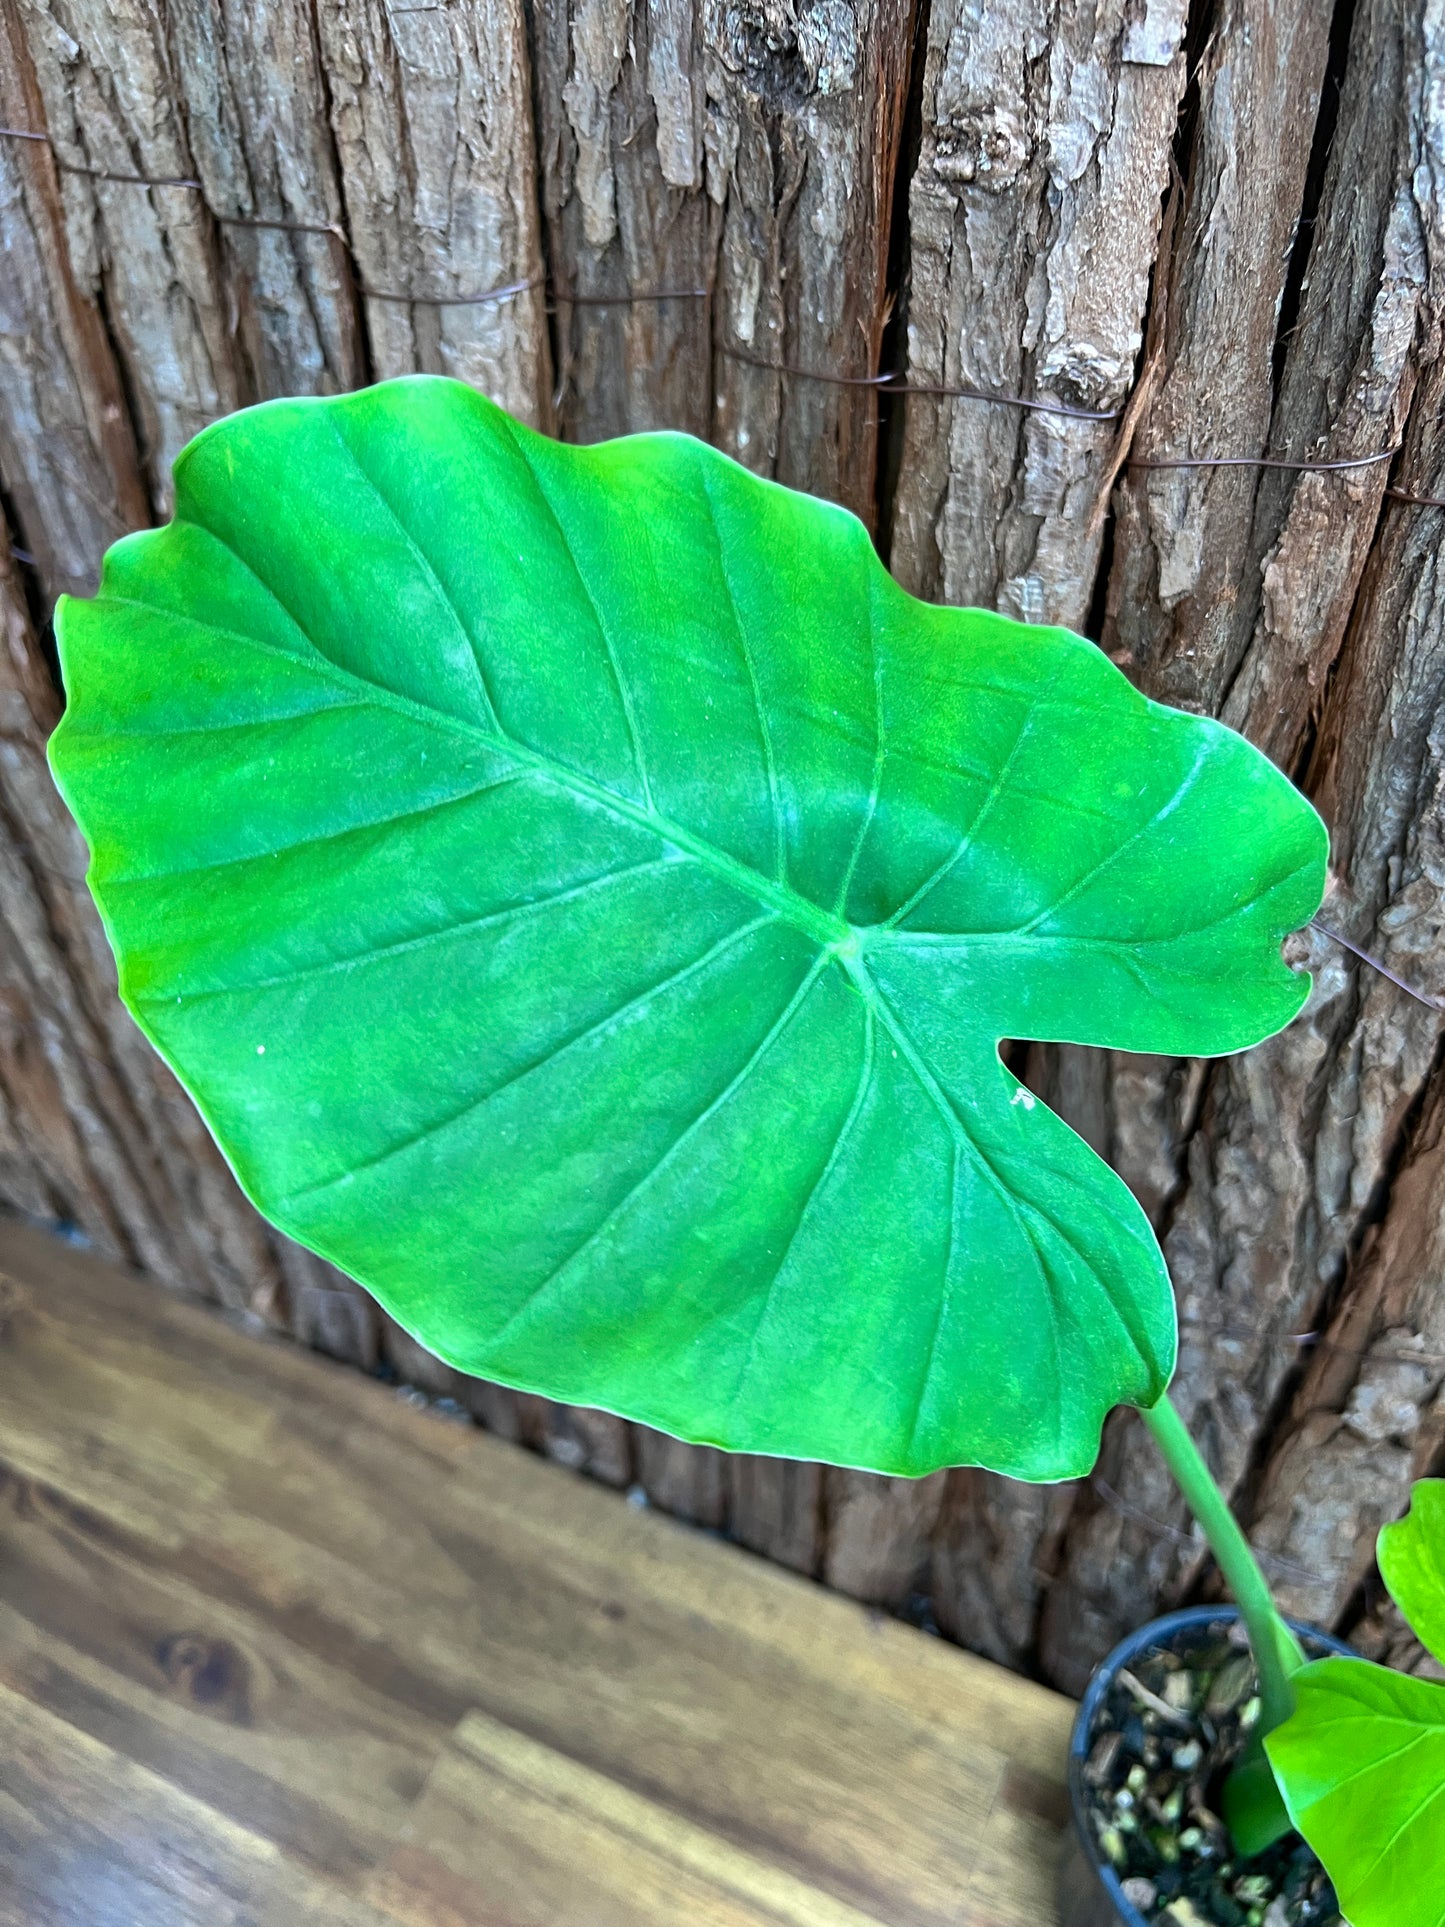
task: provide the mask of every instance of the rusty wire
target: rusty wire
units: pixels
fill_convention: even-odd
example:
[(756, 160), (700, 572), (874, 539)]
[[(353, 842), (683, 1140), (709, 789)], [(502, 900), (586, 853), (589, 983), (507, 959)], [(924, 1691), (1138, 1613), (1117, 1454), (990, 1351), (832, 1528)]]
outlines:
[[(1103, 425), (1120, 422), (1124, 410), (1092, 411), (1048, 398), (1022, 396), (972, 385), (912, 381), (899, 374), (855, 375), (807, 368), (789, 361), (762, 356), (737, 344), (719, 343), (716, 351), (732, 360), (784, 378), (869, 390), (879, 395), (956, 399)], [(1131, 456), (1123, 466), (1143, 470), (1250, 468), (1306, 473), (1340, 473), (1371, 467), (1389, 460), (1400, 451), (1397, 444), (1369, 455), (1298, 462), (1263, 455)], [(358, 296), (382, 303), (440, 308), (491, 305), (548, 286), (547, 272), (540, 268), (529, 275), (473, 293), (443, 294), (356, 284)], [(45, 145), (59, 171), (109, 182), (185, 190), (205, 195), (204, 183), (194, 177), (153, 177), (100, 168), (70, 160), (59, 152), (54, 138), (45, 131), (0, 126), (0, 136)], [(548, 310), (582, 306), (605, 307), (709, 299), (709, 288), (662, 288), (614, 294), (582, 294), (553, 287)], [(340, 246), (349, 262), (355, 253), (340, 223), (224, 214), (206, 206), (218, 225), (319, 235)], [(1444, 1008), (1439, 1000), (1422, 993), (1344, 935), (1316, 920), (1315, 927), (1413, 998), (1437, 1012)], [(1419, 507), (1445, 508), (1445, 498), (1413, 495), (1389, 486), (1383, 491), (1387, 499)], [(12, 557), (33, 568), (35, 558), (27, 551), (11, 547)]]
[[(1126, 1498), (1096, 1471), (1083, 1482), (1101, 1497), (1108, 1508), (1120, 1516), (1142, 1525), (1159, 1536), (1170, 1540), (1198, 1557), (1212, 1557), (1212, 1550), (1204, 1539), (1150, 1513)], [(1251, 1550), (1261, 1566), (1281, 1578), (1290, 1578), (1299, 1583), (1321, 1583), (1321, 1574), (1253, 1545)]]
[[(844, 374), (763, 356), (735, 343), (718, 343), (716, 351), (727, 358), (786, 379), (869, 389), (880, 395), (962, 400), (1101, 425), (1118, 424), (1124, 410), (1092, 410), (1046, 397), (1017, 395), (972, 384), (913, 381), (895, 372), (872, 375)], [(1129, 457), (1123, 466), (1140, 470), (1249, 468), (1305, 473), (1343, 472), (1380, 464), (1399, 452), (1398, 445), (1364, 456), (1330, 460), (1296, 461), (1260, 455)], [(546, 285), (548, 276), (542, 271), (473, 293), (442, 294), (355, 284), (362, 298), (390, 304), (436, 307), (484, 306), (515, 298)], [(65, 157), (48, 131), (0, 126), (0, 136), (46, 145), (58, 170), (88, 178), (148, 187), (165, 187), (205, 194), (204, 184), (195, 177), (148, 176), (95, 167)], [(548, 311), (580, 306), (607, 307), (709, 299), (707, 288), (664, 288), (612, 294), (584, 294), (553, 288)], [(351, 259), (355, 252), (343, 227), (338, 223), (219, 213), (206, 205), (217, 225), (319, 235), (339, 245)], [(1389, 498), (1423, 507), (1445, 507), (1445, 500), (1387, 489)]]

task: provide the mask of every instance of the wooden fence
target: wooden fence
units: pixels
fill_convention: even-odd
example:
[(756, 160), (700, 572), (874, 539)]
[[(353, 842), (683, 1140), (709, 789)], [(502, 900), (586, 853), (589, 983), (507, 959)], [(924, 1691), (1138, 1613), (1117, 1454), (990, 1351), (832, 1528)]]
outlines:
[(1317, 931), (1299, 944), (1319, 976), (1308, 1015), (1260, 1051), (1204, 1065), (1034, 1047), (1027, 1076), (1126, 1175), (1163, 1235), (1182, 1315), (1181, 1402), (1296, 1609), (1350, 1628), (1372, 1650), (1404, 1650), (1370, 1577), (1373, 1530), (1445, 1448), (1445, 1078), (1441, 1069), (1445, 592), (1437, 562), (1445, 487), (1445, 4), (1438, 0), (673, 0), (0, 0), (0, 483), (12, 557), (0, 573), (0, 1200), (258, 1321), (456, 1400), (489, 1424), (855, 1594), (926, 1615), (971, 1646), (1074, 1687), (1118, 1631), (1203, 1582), (1199, 1544), (1136, 1422), (1117, 1414), (1094, 1479), (1042, 1489), (967, 1470), (912, 1483), (692, 1450), (625, 1424), (462, 1380), (427, 1359), (349, 1282), (259, 1223), (191, 1110), (118, 1008), (75, 837), (47, 783), (42, 745), (58, 704), (43, 624), (55, 593), (88, 590), (109, 541), (168, 512), (170, 458), (208, 420), (267, 394), (340, 390), (418, 367), (462, 376), (539, 425), (576, 440), (665, 424), (703, 434), (754, 468), (850, 504), (911, 591), (1084, 627), (1150, 694), (1225, 717), (1299, 778), (1333, 826), (1331, 924), (1425, 994), (1422, 1003)]

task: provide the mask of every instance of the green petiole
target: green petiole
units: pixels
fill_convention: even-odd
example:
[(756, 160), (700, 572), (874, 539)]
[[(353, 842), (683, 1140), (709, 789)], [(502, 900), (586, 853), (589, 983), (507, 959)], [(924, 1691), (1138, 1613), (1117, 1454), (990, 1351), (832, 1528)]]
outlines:
[(1275, 1604), (1257, 1560), (1209, 1468), (1167, 1395), (1141, 1413), (1207, 1540), (1244, 1621), (1258, 1673), (1262, 1714), (1248, 1749), (1226, 1784), (1224, 1798), (1225, 1816), (1239, 1849), (1246, 1853), (1258, 1852), (1292, 1826), (1263, 1750), (1263, 1738), (1285, 1722), (1296, 1709), (1292, 1675), (1306, 1663), (1304, 1653)]

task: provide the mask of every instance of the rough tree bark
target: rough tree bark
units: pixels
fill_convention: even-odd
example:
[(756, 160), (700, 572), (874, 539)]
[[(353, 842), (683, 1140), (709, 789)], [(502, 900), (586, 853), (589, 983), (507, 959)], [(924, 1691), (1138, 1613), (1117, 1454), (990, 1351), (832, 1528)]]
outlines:
[[(694, 1450), (622, 1422), (464, 1379), (425, 1356), (349, 1281), (259, 1224), (183, 1098), (125, 1018), (81, 875), (84, 854), (47, 781), (42, 746), (58, 701), (39, 623), (57, 592), (88, 590), (105, 544), (166, 510), (169, 459), (191, 432), (230, 407), (279, 392), (322, 392), (417, 368), (455, 373), (574, 440), (663, 425), (704, 434), (754, 468), (854, 506), (914, 592), (1086, 627), (1149, 694), (1225, 717), (1306, 784), (1335, 837), (1329, 920), (1431, 996), (1444, 999), (1445, 626), (1437, 580), (1442, 511), (1396, 500), (1445, 492), (1440, 262), (1445, 261), (1445, 0), (1217, 0), (1027, 0), (434, 0), (422, 7), (292, 0), (0, 0), (0, 116), (52, 144), (0, 136), (0, 499), (26, 573), (0, 565), (0, 1204), (64, 1225), (160, 1279), (456, 1402), (495, 1429), (870, 1600), (920, 1614), (980, 1650), (1072, 1685), (1128, 1624), (1211, 1583), (1203, 1551), (1137, 1424), (1120, 1415), (1094, 1480), (1038, 1489), (963, 1470), (914, 1484)], [(1206, 1065), (1032, 1047), (1024, 1073), (1124, 1173), (1162, 1232), (1181, 1307), (1180, 1401), (1295, 1607), (1420, 1665), (1371, 1576), (1373, 1530), (1445, 1456), (1445, 1096), (1439, 1018), (1315, 931), (1295, 947), (1318, 975), (1306, 1017), (1256, 1053)], [(1349, 461), (1405, 444), (1393, 461), (1336, 472), (1139, 465), (1224, 456), (1275, 463)], [(885, 362), (922, 391), (888, 404), (886, 447), (868, 383)]]
[[(1422, 867), (1437, 836), (1429, 733), (1440, 702), (1439, 625), (1433, 602), (1434, 513), (1383, 506), (1384, 465), (1335, 475), (1262, 474), (1246, 510), (1218, 490), (1234, 478), (1219, 471), (1177, 509), (1248, 531), (1229, 574), (1200, 536), (1194, 546), (1209, 566), (1147, 632), (1118, 582), (1140, 580), (1135, 542), (1160, 552), (1146, 496), (1169, 481), (1149, 472), (1124, 490), (1111, 607), (1139, 641), (1141, 681), (1224, 714), (1301, 776), (1333, 831), (1333, 886), (1327, 916), (1433, 995), (1442, 987), (1438, 924), (1412, 923), (1433, 899)], [(1165, 1245), (1181, 1308), (1180, 1406), (1247, 1513), (1260, 1468), (1286, 1448), (1274, 1431), (1301, 1354), (1291, 1335), (1312, 1329), (1333, 1303), (1367, 1302), (1380, 1288), (1356, 1253), (1374, 1218), (1410, 1227), (1417, 1197), (1391, 1187), (1434, 1067), (1439, 1018), (1316, 936), (1316, 992), (1304, 1019), (1259, 1051), (1209, 1067), (1198, 1126), (1179, 1137), (1180, 1188), (1171, 1202)], [(1332, 150), (1314, 225), (1308, 277), (1264, 440), (1283, 459), (1331, 460), (1378, 452), (1409, 436), (1398, 482), (1413, 493), (1438, 493), (1439, 175), (1428, 166), (1440, 143), (1438, 76), (1445, 31), (1429, 10), (1406, 24), (1391, 4), (1357, 9)], [(1178, 1596), (1199, 1571), (1183, 1513), (1138, 1427), (1116, 1427), (1103, 1477), (1153, 1523), (1087, 1501), (1072, 1524), (1044, 1617), (1043, 1660), (1056, 1676), (1077, 1684), (1083, 1663), (1154, 1599)], [(1291, 1585), (1308, 1571), (1315, 1610), (1328, 1621), (1348, 1612), (1360, 1560), (1321, 1562), (1301, 1520), (1293, 1536), (1267, 1511), (1258, 1524)], [(1216, 335), (1215, 360), (1202, 363), (1196, 417), (1175, 430), (1210, 448), (1215, 407), (1241, 408), (1224, 337)], [(1237, 346), (1268, 400), (1269, 361), (1241, 334)], [(1126, 1173), (1132, 1156), (1126, 1129), (1114, 1146)]]
[[(38, 580), (51, 590), (88, 593), (94, 588), (98, 556), (109, 542), (147, 520), (148, 505), (117, 368), (109, 352), (104, 316), (70, 271), (60, 181), (49, 146), (28, 140), (0, 139), (0, 248), (7, 266), (0, 293), (0, 469), (15, 518), (36, 556)], [(19, 25), (8, 1), (0, 10), (0, 111), (5, 125), (26, 129), (41, 123), (40, 108)]]

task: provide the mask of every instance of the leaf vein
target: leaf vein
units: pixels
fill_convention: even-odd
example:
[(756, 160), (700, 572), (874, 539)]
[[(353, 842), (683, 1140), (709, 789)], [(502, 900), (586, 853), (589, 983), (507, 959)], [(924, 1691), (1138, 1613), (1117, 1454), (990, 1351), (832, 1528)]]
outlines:
[(835, 902), (835, 914), (844, 917), (856, 870), (877, 810), (887, 749), (885, 735), (882, 683), (882, 662), (877, 642), (875, 608), (875, 579), (870, 568), (867, 573), (868, 638), (874, 697), (874, 756), (870, 792)]
[(885, 921), (884, 927), (891, 930), (916, 909), (947, 878), (970, 848), (987, 819), (1008, 788), (1010, 775), (1031, 733), (1037, 717), (1063, 672), (1062, 658), (1048, 681), (1030, 703), (1013, 744), (997, 774), (984, 801), (964, 831), (953, 852)]
[(606, 655), (628, 733), (632, 757), (642, 792), (644, 806), (651, 812), (654, 807), (650, 777), (632, 692), (623, 671), (601, 609), (586, 578), (561, 518), (532, 461), (508, 417), (502, 415), (508, 437), (531, 481), (535, 494), (546, 510), (566, 553), (578, 585), (584, 596)]
[(581, 884), (496, 911), (455, 920), (417, 935), (260, 979), (170, 995), (152, 994), (135, 998), (136, 1002), (168, 1006), (277, 988), (351, 970), (382, 959), (426, 948), (460, 934), (526, 920), (534, 915), (583, 898), (607, 888), (618, 881), (658, 869), (672, 868), (689, 858), (672, 856), (654, 859), (608, 871)]
[(342, 824), (315, 835), (299, 838), (287, 843), (222, 859), (160, 871), (136, 872), (121, 875), (107, 874), (103, 879), (105, 887), (175, 880), (190, 876), (209, 875), (331, 844), (350, 836), (422, 820), (456, 805), (470, 802), (529, 778), (535, 771), (514, 770), (466, 790), (435, 798), (426, 804), (385, 815)]
[(488, 1345), (492, 1352), (514, 1326), (560, 1283), (570, 1269), (587, 1253), (637, 1198), (655, 1180), (681, 1148), (735, 1096), (797, 1014), (829, 962), (826, 952), (817, 958), (770, 1029), (726, 1087), (671, 1142), (647, 1170), (593, 1228), (576, 1248), (530, 1291), (491, 1335)]
[(500, 718), (477, 642), (464, 620), (455, 598), (420, 541), (375, 480), (341, 430), (333, 411), (325, 410), (324, 417), (335, 439), (360, 477), (401, 535), (453, 622), (466, 650), (487, 717), (495, 729), (501, 730)]
[(732, 931), (687, 965), (650, 984), (578, 1032), (563, 1037), (498, 1084), (441, 1119), (435, 1120), (376, 1154), (332, 1176), (289, 1193), (274, 1205), (278, 1212), (325, 1193), (358, 1176), (376, 1170), (418, 1144), (423, 1143), (475, 1113), (513, 1086), (556, 1061), (567, 1051), (590, 1038), (602, 1034), (638, 1006), (675, 989), (714, 962), (730, 948), (743, 941), (775, 919), (770, 913)]
[(698, 452), (698, 470), (717, 554), (719, 576), (725, 591), (734, 628), (747, 673), (765, 767), (773, 819), (775, 879), (785, 885), (787, 880), (787, 851), (773, 743), (764, 705), (754, 656), (741, 616), (729, 572), (706, 461)]
[(1032, 934), (1040, 924), (1071, 902), (1102, 874), (1125, 855), (1139, 840), (1154, 830), (1180, 807), (1196, 785), (1210, 759), (1207, 743), (1200, 745), (1185, 778), (1150, 816), (1090, 867), (1072, 884), (1013, 934), (1026, 936)]
[(863, 1107), (874, 1066), (875, 1019), (871, 1006), (864, 1005), (865, 1028), (859, 1079), (849, 1108), (836, 1133), (826, 1161), (810, 1187), (780, 1256), (772, 1271), (727, 1410), (729, 1415), (735, 1411), (756, 1358), (759, 1338), (775, 1297), (776, 1288), (816, 1200), (822, 1194), (838, 1163), (844, 1146)]

